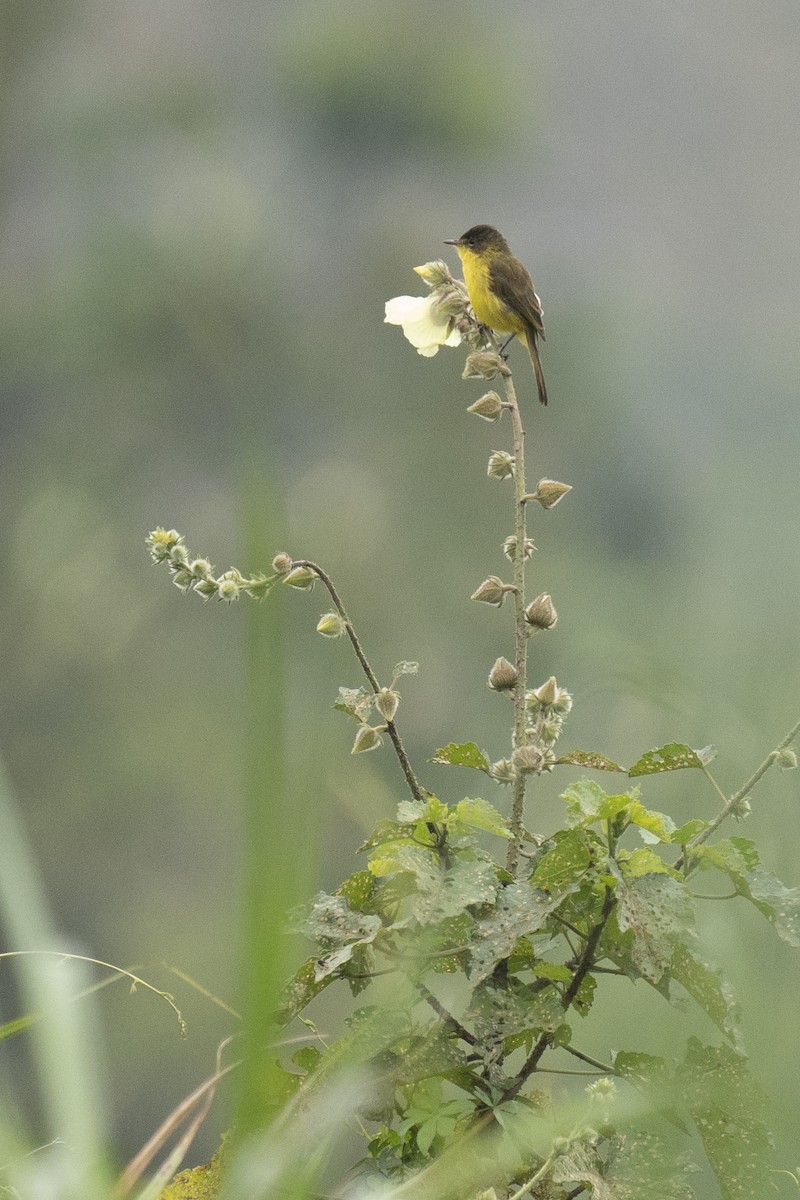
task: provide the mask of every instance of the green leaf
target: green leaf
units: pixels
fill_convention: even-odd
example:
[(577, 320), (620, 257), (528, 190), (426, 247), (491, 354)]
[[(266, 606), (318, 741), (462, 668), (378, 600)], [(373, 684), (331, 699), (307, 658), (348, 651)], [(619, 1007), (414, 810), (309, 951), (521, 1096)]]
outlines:
[(725, 1044), (715, 1047), (704, 1046), (695, 1038), (690, 1038), (684, 1063), (679, 1074), (679, 1082), (716, 1178), (723, 1200), (763, 1200), (769, 1167), (769, 1133), (757, 1114), (765, 1110), (765, 1098), (750, 1077), (746, 1058)]
[[(595, 781), (584, 778), (569, 785), (561, 797), (565, 803), (568, 815), (568, 825), (573, 826), (580, 824), (588, 825), (599, 819), (600, 809), (611, 799), (599, 784)], [(618, 797), (621, 807), (626, 801), (628, 797)]]
[(497, 889), (497, 870), (491, 862), (484, 860), (458, 860), (449, 868), (442, 868), (431, 854), (416, 846), (401, 846), (394, 856), (395, 869), (410, 871), (416, 877), (417, 893), (412, 899), (411, 915), (422, 924), (434, 924), (463, 912), (469, 905), (494, 903)]
[(573, 1006), (581, 1016), (586, 1016), (590, 1010), (593, 1003), (596, 987), (596, 980), (592, 975), (588, 974), (582, 980), (577, 992), (573, 1001)]
[(684, 846), (691, 840), (710, 827), (710, 822), (697, 818), (691, 820), (680, 827), (672, 833), (670, 840), (673, 844)]
[(367, 912), (372, 911), (372, 902), (375, 897), (377, 886), (374, 876), (367, 870), (362, 870), (354, 873), (337, 888), (335, 894), (344, 898), (349, 908), (355, 912)]
[(395, 680), (403, 675), (416, 675), (419, 671), (419, 666), (418, 662), (402, 661), (394, 665), (392, 674)]
[(701, 768), (713, 759), (715, 752), (711, 746), (698, 752), (683, 743), (670, 743), (659, 748), (648, 751), (629, 769), (628, 776), (633, 777), (686, 768)]
[(446, 746), (437, 750), (435, 754), (429, 761), (433, 763), (447, 765), (458, 765), (476, 769), (489, 773), (491, 768), (490, 761), (474, 742), (469, 742), (461, 744), (450, 743)]
[(627, 774), (627, 769), (618, 765), (616, 762), (597, 752), (588, 752), (576, 749), (556, 759), (556, 765), (569, 764), (618, 773)]
[(739, 1010), (730, 986), (722, 979), (720, 972), (692, 955), (685, 945), (679, 943), (674, 949), (670, 965), (670, 976), (683, 987), (723, 1033), (738, 1047), (740, 1038), (738, 1023)]
[(650, 874), (670, 874), (672, 869), (649, 847), (639, 847), (631, 852), (624, 851), (619, 853), (618, 860), (623, 869), (624, 876), (628, 879)]
[(686, 885), (666, 874), (652, 874), (623, 882), (618, 889), (617, 921), (621, 932), (631, 931), (633, 935), (631, 954), (634, 964), (651, 983), (658, 983), (669, 966), (676, 943), (685, 939), (692, 927), (693, 919), (692, 901)]
[(307, 1006), (310, 1001), (324, 989), (331, 980), (330, 978), (320, 980), (316, 978), (315, 970), (317, 961), (315, 957), (311, 957), (303, 963), (283, 990), (278, 1013), (278, 1021), (280, 1025), (286, 1024), (303, 1009)]
[(427, 794), (424, 804), (414, 800), (401, 801), (398, 805), (397, 817), (400, 822), (412, 826), (421, 822), (439, 823), (445, 821), (449, 813), (448, 805), (440, 800), (434, 794)]
[(458, 820), (467, 825), (495, 835), (507, 838), (512, 837), (507, 821), (495, 806), (480, 798), (465, 798), (456, 805), (453, 811)]
[(595, 861), (592, 849), (592, 837), (583, 829), (577, 828), (567, 831), (559, 831), (552, 840), (555, 844), (551, 849), (547, 850), (538, 862), (533, 873), (531, 882), (543, 890), (562, 897), (575, 889), (580, 881)]
[(359, 941), (372, 941), (381, 928), (381, 921), (378, 916), (356, 912), (350, 909), (343, 895), (333, 896), (319, 892), (300, 928), (303, 933), (312, 940), (325, 947), (336, 947), (344, 943)]
[(686, 1169), (691, 1169), (683, 1159), (678, 1160), (666, 1142), (655, 1135), (635, 1130), (609, 1136), (602, 1155), (592, 1143), (577, 1142), (555, 1161), (552, 1173), (553, 1182), (566, 1185), (576, 1183), (590, 1188), (594, 1200), (630, 1200), (641, 1197), (651, 1200), (690, 1200), (693, 1194), (685, 1179)]
[(729, 876), (737, 893), (751, 902), (769, 920), (779, 937), (795, 948), (800, 948), (800, 888), (789, 888), (769, 872), (759, 866), (759, 856), (755, 845), (748, 839), (732, 837), (710, 845), (706, 844), (691, 849), (692, 860), (701, 866), (714, 866)]
[(674, 1105), (675, 1099), (675, 1083), (666, 1060), (661, 1057), (638, 1052), (620, 1051), (612, 1056), (615, 1070), (650, 1100), (664, 1117), (682, 1131), (687, 1133), (687, 1126)]
[(343, 712), (360, 721), (365, 720), (371, 711), (375, 698), (373, 693), (367, 691), (363, 688), (351, 689), (339, 687), (338, 697), (333, 706), (335, 710)]
[(675, 830), (674, 822), (665, 814), (652, 810), (647, 809), (637, 798), (632, 798), (626, 810), (626, 816), (630, 823), (642, 829), (644, 833), (652, 835), (650, 840), (656, 839), (662, 842), (670, 842)]
[(470, 946), (471, 956), (469, 975), (471, 982), (479, 983), (489, 976), (498, 962), (508, 957), (521, 936), (538, 931), (553, 908), (557, 906), (559, 900), (531, 887), (528, 883), (520, 882), (499, 889), (495, 910), (476, 921), (475, 930)]

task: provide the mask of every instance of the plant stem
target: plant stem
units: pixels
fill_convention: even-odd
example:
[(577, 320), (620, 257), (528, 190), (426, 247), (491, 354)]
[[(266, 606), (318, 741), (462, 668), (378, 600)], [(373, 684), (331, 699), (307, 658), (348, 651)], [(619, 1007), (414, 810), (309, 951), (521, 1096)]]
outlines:
[[(512, 376), (508, 369), (502, 374), (513, 430), (515, 509), (515, 550), (513, 564), (515, 619), (515, 666), (517, 674), (513, 697), (514, 715), (513, 748), (523, 747), (526, 741), (526, 705), (528, 632), (525, 617), (525, 546), (527, 533), (524, 446), (525, 433), (523, 428)], [(509, 872), (516, 877), (523, 834), (524, 805), (527, 777), (526, 772), (518, 771), (514, 779), (511, 818), (511, 830), (513, 837), (509, 844), (506, 864)]]
[[(790, 745), (800, 733), (800, 721), (798, 721), (768, 755), (751, 776), (723, 805), (720, 811), (708, 827), (691, 840), (687, 848), (689, 850), (706, 842), (734, 809), (752, 790), (755, 785), (778, 758), (781, 751)], [(686, 854), (681, 854), (675, 864), (675, 869), (680, 871), (686, 860)]]
[[(315, 573), (326, 588), (339, 615), (345, 623), (346, 631), (357, 658), (375, 694), (379, 692), (381, 686), (368, 661), (353, 626), (330, 576), (317, 564), (309, 560), (295, 560), (294, 566), (307, 568)], [(394, 721), (386, 721), (386, 730), (392, 742), (408, 785), (414, 799), (424, 805), (425, 800), (421, 787), (416, 777)]]

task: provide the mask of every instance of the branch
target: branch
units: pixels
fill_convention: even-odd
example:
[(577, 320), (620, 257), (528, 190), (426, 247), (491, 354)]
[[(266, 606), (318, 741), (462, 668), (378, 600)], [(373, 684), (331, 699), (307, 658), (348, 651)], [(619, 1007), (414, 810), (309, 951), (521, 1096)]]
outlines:
[[(345, 623), (346, 631), (357, 658), (375, 694), (379, 692), (381, 686), (368, 661), (352, 624), (330, 576), (317, 564), (309, 560), (294, 560), (294, 567), (305, 567), (315, 573), (329, 592), (332, 601), (339, 615)], [(425, 804), (425, 798), (416, 777), (394, 721), (389, 719), (386, 723), (386, 730), (392, 742), (413, 798), (421, 804)]]

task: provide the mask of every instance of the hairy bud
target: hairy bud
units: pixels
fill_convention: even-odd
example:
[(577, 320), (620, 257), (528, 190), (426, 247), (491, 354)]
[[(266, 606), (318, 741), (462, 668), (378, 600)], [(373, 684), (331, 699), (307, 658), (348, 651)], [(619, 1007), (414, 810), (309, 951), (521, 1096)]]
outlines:
[(497, 451), (491, 455), (488, 463), (487, 472), (488, 477), (502, 480), (514, 476), (515, 462), (514, 457), (506, 451)]
[(336, 612), (330, 612), (322, 615), (316, 627), (316, 631), (325, 637), (333, 639), (342, 637), (346, 632), (347, 628), (346, 623), (340, 615)]
[(502, 416), (504, 409), (503, 403), (499, 395), (494, 391), (489, 391), (473, 404), (467, 408), (467, 412), (474, 414), (490, 422), (495, 422)]
[(506, 585), (498, 576), (490, 576), (482, 583), (470, 597), (471, 600), (499, 607), (503, 602), (506, 592), (512, 590), (512, 585)]
[(293, 562), (291, 558), (286, 552), (279, 552), (272, 561), (272, 570), (279, 575), (285, 575), (292, 570)]
[(549, 594), (543, 593), (534, 599), (525, 609), (524, 613), (526, 622), (535, 630), (545, 630), (553, 628), (557, 622), (557, 613)]
[(495, 662), (488, 676), (488, 686), (494, 690), (501, 691), (513, 689), (518, 679), (518, 672), (515, 666), (505, 657), (499, 657)]
[[(517, 541), (516, 536), (512, 534), (505, 539), (502, 546), (503, 552), (508, 559), (513, 562), (516, 557), (516, 553)], [(526, 537), (524, 541), (523, 550), (523, 560), (529, 559), (532, 555), (536, 548), (532, 539)]]
[(530, 499), (538, 501), (546, 510), (553, 507), (572, 489), (571, 485), (567, 485), (557, 481), (542, 478), (537, 485), (535, 492), (531, 495)]
[(479, 378), (493, 380), (498, 373), (507, 377), (511, 372), (497, 352), (480, 350), (470, 354), (467, 358), (464, 370), (462, 374), (462, 379)]
[(512, 765), (518, 773), (526, 773), (539, 772), (544, 768), (545, 756), (541, 749), (537, 745), (530, 744), (516, 748), (512, 753)]
[(792, 748), (785, 747), (778, 752), (776, 759), (778, 766), (783, 770), (787, 770), (796, 769), (798, 765), (798, 758), (796, 753)]
[(150, 533), (146, 540), (150, 555), (154, 562), (161, 562), (170, 557), (173, 548), (182, 541), (181, 537), (175, 529), (167, 531), (159, 527)]
[(434, 260), (413, 268), (414, 272), (424, 280), (430, 287), (440, 287), (452, 281), (452, 276), (446, 263), (441, 260)]
[(390, 688), (384, 687), (379, 690), (376, 697), (376, 706), (381, 714), (387, 722), (393, 721), (396, 714), (401, 698), (398, 692)]
[(499, 784), (504, 785), (510, 785), (515, 781), (516, 775), (512, 762), (506, 758), (492, 764), (490, 770), (491, 777)]
[(362, 753), (376, 748), (382, 744), (382, 740), (380, 736), (380, 728), (362, 724), (359, 728), (355, 738), (351, 752), (353, 754)]
[(217, 581), (217, 594), (219, 599), (229, 603), (239, 599), (242, 589), (242, 578), (238, 571), (232, 570), (223, 574)]
[(316, 573), (309, 568), (305, 567), (295, 567), (284, 576), (282, 582), (294, 588), (301, 590), (310, 590), (313, 586), (317, 578)]

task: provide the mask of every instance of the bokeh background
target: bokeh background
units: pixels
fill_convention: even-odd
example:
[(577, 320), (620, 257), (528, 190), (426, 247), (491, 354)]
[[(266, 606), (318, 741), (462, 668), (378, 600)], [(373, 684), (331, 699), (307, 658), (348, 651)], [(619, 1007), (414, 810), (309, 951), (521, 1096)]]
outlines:
[[(524, 350), (511, 349), (527, 425), (529, 476), (565, 479), (575, 490), (553, 513), (534, 511), (532, 588), (553, 593), (560, 624), (534, 644), (532, 680), (555, 673), (577, 699), (562, 745), (601, 750), (623, 763), (668, 740), (718, 745), (717, 778), (728, 791), (739, 785), (798, 716), (800, 156), (797, 128), (800, 28), (795, 0), (677, 0), (673, 4), (344, 0), (72, 0), (32, 6), (6, 0), (0, 105), (0, 290), (2, 571), (0, 740), (65, 943), (121, 965), (148, 964), (148, 977), (175, 990), (191, 1024), (187, 1041), (153, 997), (111, 989), (103, 995), (108, 1108), (124, 1156), (209, 1069), (230, 1017), (158, 965), (173, 964), (231, 1003), (235, 1001), (244, 660), (241, 611), (180, 596), (145, 554), (144, 537), (157, 523), (175, 527), (219, 567), (266, 568), (241, 559), (241, 480), (260, 477), (283, 498), (282, 549), (327, 565), (382, 676), (400, 659), (419, 660), (421, 673), (403, 686), (402, 727), (424, 783), (451, 800), (476, 789), (473, 778), (424, 762), (445, 741), (475, 739), (497, 758), (507, 747), (508, 711), (484, 686), (489, 665), (512, 644), (506, 617), (467, 600), (482, 578), (505, 569), (499, 545), (510, 530), (509, 493), (484, 475), (489, 451), (508, 446), (508, 431), (465, 415), (480, 385), (461, 382), (462, 351), (422, 359), (382, 317), (386, 298), (425, 290), (411, 267), (445, 252), (442, 241), (483, 220), (499, 227), (532, 271), (546, 310), (544, 365), (552, 405), (538, 410)], [(290, 778), (301, 837), (320, 844), (314, 886), (332, 887), (356, 866), (360, 835), (402, 797), (402, 779), (389, 752), (350, 759), (350, 723), (330, 708), (338, 686), (361, 683), (346, 646), (314, 635), (324, 597), (291, 596), (286, 648)], [(781, 1165), (796, 1167), (798, 959), (745, 907), (713, 904), (700, 920), (707, 955), (725, 964), (743, 1002), (745, 1041), (771, 1103)], [(758, 787), (745, 833), (761, 843), (766, 866), (797, 884), (798, 776), (774, 772)], [(717, 811), (714, 793), (688, 773), (648, 782), (645, 797), (677, 818)], [(627, 1048), (664, 1049), (672, 1016), (638, 998)], [(556, 823), (567, 771), (532, 788), (528, 824), (546, 833)], [(11, 1048), (5, 1058), (23, 1096), (26, 1075)], [(225, 1108), (197, 1150), (213, 1149)]]

